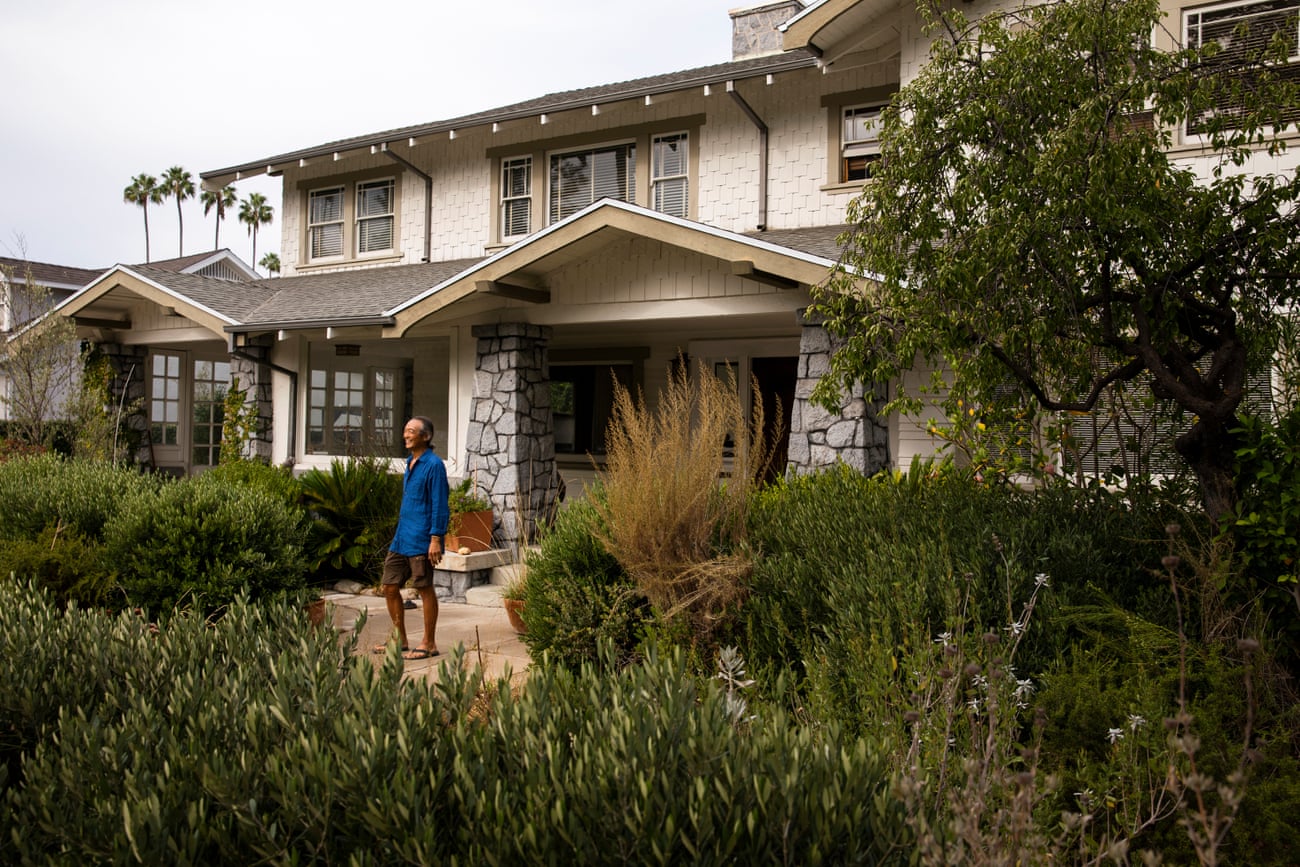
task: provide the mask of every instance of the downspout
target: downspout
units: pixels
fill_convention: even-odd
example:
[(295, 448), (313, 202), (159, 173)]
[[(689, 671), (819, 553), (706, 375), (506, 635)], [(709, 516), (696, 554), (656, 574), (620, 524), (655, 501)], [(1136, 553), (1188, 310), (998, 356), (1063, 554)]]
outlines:
[(726, 84), (727, 92), (758, 130), (759, 134), (759, 184), (758, 195), (759, 217), (757, 231), (767, 231), (768, 193), (768, 179), (769, 133), (768, 127), (736, 90), (734, 82), (730, 81)]
[(426, 263), (430, 261), (431, 251), (433, 178), (429, 175), (404, 158), (389, 150), (386, 143), (381, 146), (381, 151), (391, 159), (407, 168), (425, 181), (425, 223), (426, 229), (424, 241), (424, 253), (422, 261)]
[(268, 360), (255, 357), (242, 350), (231, 348), (229, 354), (233, 357), (241, 359), (257, 365), (264, 365), (274, 371), (285, 375), (289, 378), (290, 386), (290, 419), (288, 446), (286, 458), (290, 467), (296, 463), (296, 409), (298, 372), (274, 363)]

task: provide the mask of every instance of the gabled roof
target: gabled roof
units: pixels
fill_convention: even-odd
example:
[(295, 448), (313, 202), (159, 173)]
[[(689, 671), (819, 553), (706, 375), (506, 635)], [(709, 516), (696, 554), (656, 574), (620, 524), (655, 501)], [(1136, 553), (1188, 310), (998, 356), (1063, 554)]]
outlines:
[(151, 265), (143, 266), (118, 265), (101, 274), (97, 279), (58, 305), (53, 312), (61, 315), (75, 317), (116, 290), (121, 289), (162, 306), (172, 308), (179, 314), (220, 336), (227, 325), (233, 325), (273, 294), (275, 281), (239, 282), (176, 272)]
[(831, 248), (831, 232), (839, 229), (791, 230), (784, 239), (821, 250), (815, 253), (775, 243), (762, 235), (739, 234), (614, 199), (602, 199), (588, 207), (483, 260), (412, 297), (388, 311), (394, 323), (385, 328), (385, 336), (400, 337), (424, 318), (474, 294), (495, 295), (540, 303), (550, 299), (545, 279), (550, 272), (593, 254), (600, 246), (631, 236), (648, 238), (730, 263), (733, 274), (787, 288), (809, 287), (823, 281), (839, 254)]
[(460, 117), (349, 138), (264, 158), (256, 161), (199, 173), (206, 187), (216, 187), (237, 179), (276, 171), (279, 166), (351, 150), (378, 147), (436, 134), (445, 135), (456, 130), (574, 109), (587, 109), (591, 106), (667, 93), (816, 66), (816, 58), (806, 51), (798, 50), (779, 55), (757, 57), (610, 84), (551, 94), (525, 101)]
[(103, 269), (89, 269), (35, 262), (7, 257), (0, 257), (0, 268), (9, 274), (11, 279), (17, 283), (24, 283), (29, 269), (33, 278), (42, 285), (57, 289), (77, 289), (83, 287), (102, 273)]
[(780, 26), (783, 47), (787, 50), (806, 50), (818, 56), (820, 66), (842, 68), (871, 64), (893, 57), (899, 53), (899, 27), (897, 18), (904, 9), (913, 10), (913, 5), (899, 0), (819, 0)]
[(165, 260), (156, 260), (144, 265), (148, 267), (180, 273), (195, 274), (217, 263), (222, 263), (229, 266), (242, 276), (244, 280), (258, 280), (260, 275), (227, 248), (203, 252)]

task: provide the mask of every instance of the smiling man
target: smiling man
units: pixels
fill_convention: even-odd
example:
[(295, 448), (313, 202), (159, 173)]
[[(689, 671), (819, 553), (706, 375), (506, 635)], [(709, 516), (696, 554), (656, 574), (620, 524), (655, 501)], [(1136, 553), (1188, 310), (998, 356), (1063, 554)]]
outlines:
[[(382, 583), (387, 608), (405, 659), (424, 659), (438, 655), (435, 634), (439, 608), (433, 581), (434, 567), (441, 561), (449, 517), (447, 474), (443, 460), (430, 448), (434, 427), (431, 419), (416, 415), (404, 425), (403, 440), (409, 453), (403, 483), (403, 493), (396, 532), (384, 564)], [(409, 648), (405, 624), (405, 610), (400, 591), (408, 579), (419, 593), (424, 617), (424, 633), (420, 645)], [(381, 644), (374, 647), (375, 653), (384, 653), (386, 645)]]

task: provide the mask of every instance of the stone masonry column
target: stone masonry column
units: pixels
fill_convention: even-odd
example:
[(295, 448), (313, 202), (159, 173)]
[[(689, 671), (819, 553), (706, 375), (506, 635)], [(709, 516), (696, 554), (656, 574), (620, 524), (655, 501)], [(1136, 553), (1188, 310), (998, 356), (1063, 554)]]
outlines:
[(119, 406), (126, 410), (118, 424), (116, 432), (120, 442), (134, 445), (135, 452), (132, 459), (135, 464), (148, 467), (152, 466), (149, 442), (150, 435), (146, 401), (147, 388), (150, 372), (148, 368), (148, 350), (146, 346), (105, 343), (96, 346), (113, 371), (108, 386), (112, 406), (110, 411), (116, 416)]
[(465, 472), (474, 479), (476, 488), (491, 499), (498, 521), (497, 542), (509, 548), (530, 543), (535, 538), (537, 526), (550, 518), (556, 503), (558, 483), (546, 353), (551, 329), (524, 323), (473, 326), (477, 358), (471, 417), (467, 432)]
[(810, 400), (817, 382), (830, 370), (830, 358), (842, 341), (827, 331), (821, 318), (809, 318), (806, 310), (799, 313), (801, 329), (800, 348), (794, 400), (790, 423), (791, 431), (788, 453), (788, 472), (804, 475), (841, 462), (864, 474), (871, 475), (888, 467), (890, 462), (888, 428), (879, 410), (885, 401), (883, 388), (866, 389), (859, 383), (849, 393), (841, 395), (842, 402), (838, 413), (831, 413)]
[(270, 350), (268, 346), (260, 344), (250, 344), (241, 348), (239, 355), (232, 354), (230, 358), (231, 370), (231, 389), (237, 387), (245, 391), (245, 406), (254, 405), (256, 412), (256, 421), (254, 435), (246, 450), (245, 457), (270, 463), (272, 451), (271, 437), (273, 433), (272, 372), (267, 360)]

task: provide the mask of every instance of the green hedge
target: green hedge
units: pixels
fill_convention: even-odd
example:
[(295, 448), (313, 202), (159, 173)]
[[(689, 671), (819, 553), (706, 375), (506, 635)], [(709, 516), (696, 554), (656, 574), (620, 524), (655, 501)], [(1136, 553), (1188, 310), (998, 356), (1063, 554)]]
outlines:
[(367, 657), (350, 657), (329, 630), (309, 631), (300, 611), (285, 606), (236, 604), (214, 624), (188, 614), (170, 619), (155, 635), (141, 619), (76, 611), (60, 613), (29, 588), (0, 581), (0, 728), (10, 761), (0, 785), (0, 863), (164, 863), (759, 864), (865, 864), (906, 861), (905, 823), (874, 750), (829, 726), (801, 727), (776, 710), (737, 724), (717, 683), (690, 678), (679, 655), (656, 655), (616, 675), (585, 665), (578, 674), (543, 664), (520, 687), (484, 690), (459, 655), (451, 659), (438, 682), (404, 678), (395, 652), (377, 670)]
[(95, 540), (101, 539), (105, 524), (116, 514), (124, 500), (134, 495), (154, 493), (162, 483), (159, 477), (144, 475), (135, 470), (106, 463), (67, 459), (52, 453), (0, 462), (0, 502), (5, 505), (0, 511), (0, 540), (33, 539), (49, 525)]
[(219, 477), (200, 477), (165, 484), (156, 496), (130, 498), (105, 527), (104, 556), (132, 604), (157, 614), (180, 604), (194, 605), (209, 613), (223, 607), (245, 593), (254, 598), (270, 597), (300, 589), (305, 585), (306, 567), (303, 551), (306, 534), (305, 513), (259, 487), (228, 483)]
[[(547, 652), (553, 660), (572, 668), (602, 660), (599, 648), (606, 643), (614, 648), (619, 665), (634, 658), (651, 615), (649, 604), (612, 555), (607, 552), (598, 537), (601, 517), (591, 502), (584, 500), (568, 503), (542, 537), (538, 549), (527, 556), (524, 617), (528, 631), (521, 637), (535, 658)], [(601, 497), (599, 486), (588, 492), (588, 497)]]

